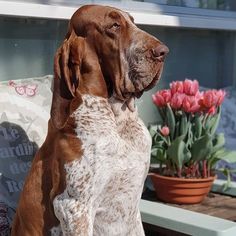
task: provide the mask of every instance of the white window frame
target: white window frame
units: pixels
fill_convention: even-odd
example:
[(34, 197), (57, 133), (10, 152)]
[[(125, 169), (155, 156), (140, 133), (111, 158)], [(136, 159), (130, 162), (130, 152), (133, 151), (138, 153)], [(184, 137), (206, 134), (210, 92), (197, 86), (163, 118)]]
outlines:
[(109, 5), (121, 8), (131, 13), (134, 17), (137, 24), (151, 25), (175, 27), (199, 28), (203, 29), (236, 30), (236, 12), (230, 11), (225, 11), (213, 10), (194, 8), (170, 6), (144, 2), (126, 1), (92, 1), (86, 0), (79, 1), (81, 5), (78, 5), (78, 1), (69, 0), (71, 1), (60, 0), (62, 1), (50, 1), (52, 3), (54, 2), (55, 5), (40, 4), (40, 0), (22, 1), (10, 0), (6, 1), (0, 1), (0, 15), (20, 17), (31, 17), (51, 19), (69, 19), (79, 6), (90, 3), (97, 4)]

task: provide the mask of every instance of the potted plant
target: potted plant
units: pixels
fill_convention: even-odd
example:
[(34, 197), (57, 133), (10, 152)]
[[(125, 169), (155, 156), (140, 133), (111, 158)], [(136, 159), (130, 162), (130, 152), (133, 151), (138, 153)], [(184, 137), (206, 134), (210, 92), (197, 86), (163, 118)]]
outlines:
[(210, 190), (212, 184), (216, 176), (215, 168), (217, 160), (224, 160), (230, 162), (236, 162), (236, 152), (232, 152), (225, 150), (224, 145), (225, 141), (223, 133), (216, 134), (216, 130), (220, 119), (221, 110), (221, 106), (226, 93), (222, 90), (207, 90), (203, 92), (199, 92), (199, 84), (197, 80), (192, 81), (187, 79), (184, 81), (175, 81), (170, 84), (170, 88), (159, 91), (152, 96), (153, 102), (157, 106), (161, 119), (160, 123), (155, 129), (151, 128), (150, 131), (152, 138), (152, 162), (159, 163), (159, 167), (155, 172), (150, 174), (158, 198), (166, 202), (185, 204), (191, 204), (201, 202)]

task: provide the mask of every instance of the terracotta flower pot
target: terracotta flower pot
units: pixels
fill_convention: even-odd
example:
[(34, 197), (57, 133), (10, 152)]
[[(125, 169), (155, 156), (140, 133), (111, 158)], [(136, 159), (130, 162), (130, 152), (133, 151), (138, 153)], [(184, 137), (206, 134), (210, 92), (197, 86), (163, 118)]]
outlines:
[(155, 173), (151, 173), (150, 175), (156, 192), (157, 197), (161, 200), (168, 203), (185, 204), (193, 204), (200, 203), (205, 197), (209, 192), (213, 183), (214, 179), (215, 181), (216, 176), (211, 177), (207, 178), (197, 179), (188, 179), (162, 176)]

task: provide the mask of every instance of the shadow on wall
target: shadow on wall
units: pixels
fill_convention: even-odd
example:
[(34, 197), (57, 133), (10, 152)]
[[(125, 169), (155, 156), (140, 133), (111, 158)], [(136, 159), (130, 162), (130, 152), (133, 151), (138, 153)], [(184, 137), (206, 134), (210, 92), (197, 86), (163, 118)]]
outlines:
[(10, 230), (10, 226), (14, 216), (19, 196), (24, 184), (24, 180), (31, 166), (31, 163), (34, 156), (38, 149), (38, 145), (30, 140), (25, 131), (22, 127), (14, 123), (6, 122), (2, 122), (0, 125), (0, 185), (0, 235), (8, 235)]

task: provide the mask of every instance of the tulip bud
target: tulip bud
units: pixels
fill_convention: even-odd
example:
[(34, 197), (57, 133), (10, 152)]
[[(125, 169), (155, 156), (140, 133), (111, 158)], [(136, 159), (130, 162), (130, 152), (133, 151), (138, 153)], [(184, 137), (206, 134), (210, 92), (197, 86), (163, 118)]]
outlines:
[(200, 111), (200, 107), (198, 98), (194, 96), (188, 96), (186, 95), (183, 101), (183, 110), (188, 113), (193, 113), (198, 112)]
[(170, 131), (169, 130), (168, 126), (163, 126), (160, 131), (163, 136), (168, 136)]
[(210, 107), (216, 106), (218, 101), (217, 90), (207, 90), (209, 91), (205, 91), (203, 97), (203, 102), (202, 100), (203, 105), (207, 108), (212, 108)]
[(167, 103), (169, 103), (171, 99), (171, 94), (170, 90), (160, 90), (162, 91), (158, 91), (156, 94), (152, 95), (152, 99), (155, 104), (159, 107), (163, 107), (167, 105)]
[(178, 110), (176, 109), (181, 109), (185, 95), (180, 93), (175, 93), (171, 99), (171, 103), (170, 104), (172, 108)]
[(171, 94), (174, 95), (176, 93), (183, 93), (183, 82), (181, 81), (175, 81), (170, 84)]
[(218, 90), (217, 93), (218, 98), (217, 105), (218, 106), (220, 106), (222, 103), (225, 97), (226, 93), (224, 90)]
[(191, 96), (195, 96), (199, 90), (199, 84), (197, 80), (192, 81), (192, 80), (185, 79), (185, 81), (183, 83), (183, 87), (184, 93)]

